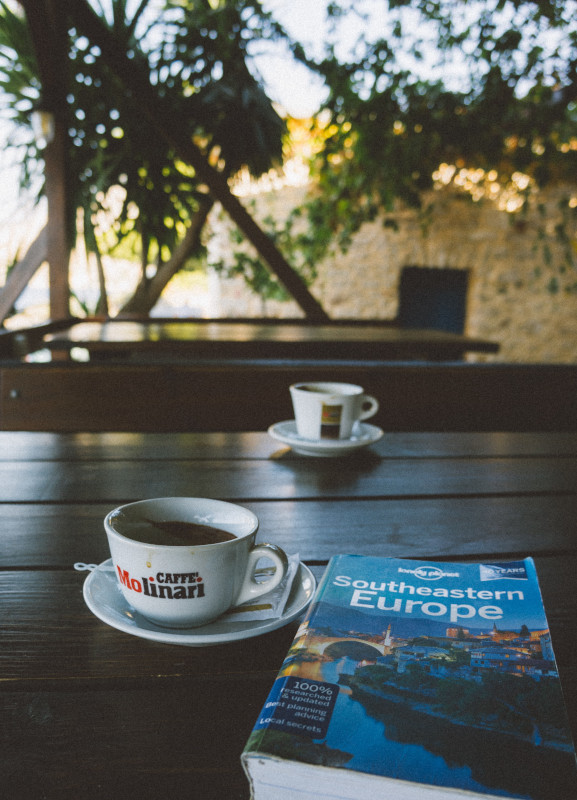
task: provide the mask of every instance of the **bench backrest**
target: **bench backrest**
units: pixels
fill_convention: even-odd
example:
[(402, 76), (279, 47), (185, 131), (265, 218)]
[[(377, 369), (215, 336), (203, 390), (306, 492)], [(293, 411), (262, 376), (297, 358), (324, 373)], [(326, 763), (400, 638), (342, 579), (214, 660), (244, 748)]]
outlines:
[(566, 365), (369, 363), (358, 364), (320, 363), (251, 362), (227, 364), (168, 363), (164, 364), (6, 364), (0, 367), (0, 429), (42, 431), (233, 431), (265, 430), (270, 424), (293, 417), (288, 388), (291, 383), (304, 380), (336, 380), (358, 383), (379, 399), (381, 408), (371, 421), (389, 431), (502, 431), (577, 430), (577, 366)]

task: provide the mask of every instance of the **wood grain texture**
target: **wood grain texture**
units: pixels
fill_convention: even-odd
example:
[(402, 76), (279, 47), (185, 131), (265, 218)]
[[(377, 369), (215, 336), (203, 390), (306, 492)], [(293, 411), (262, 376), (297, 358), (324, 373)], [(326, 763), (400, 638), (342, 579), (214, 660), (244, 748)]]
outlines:
[[(280, 450), (283, 459), (301, 458), (296, 454), (290, 452), (264, 432), (192, 433), (84, 432), (62, 433), (19, 431), (15, 432), (0, 431), (0, 461), (92, 460), (99, 461), (111, 461), (133, 459), (140, 461), (154, 460), (267, 459), (276, 456)], [(428, 432), (388, 432), (366, 452), (376, 453), (382, 458), (431, 458), (460, 457), (465, 458), (535, 456), (577, 456), (577, 433), (565, 432), (521, 432), (511, 434), (506, 432)]]
[[(330, 501), (240, 501), (260, 518), (258, 540), (274, 543), (310, 562), (325, 562), (333, 553), (354, 551), (366, 555), (442, 559), (446, 557), (504, 556), (577, 552), (577, 497), (573, 495), (552, 496), (547, 495), (500, 497), (380, 499), (334, 499)], [(104, 516), (114, 507), (110, 502), (42, 505), (33, 503), (0, 504), (0, 568), (51, 569), (70, 569), (75, 562), (100, 563), (110, 556), (103, 525)]]
[[(120, 795), (153, 797), (170, 790), (179, 796), (192, 785), (196, 788), (191, 796), (248, 799), (248, 786), (240, 768), (240, 754), (295, 631), (293, 625), (257, 640), (205, 649), (174, 647), (133, 639), (90, 618), (74, 600), (70, 585), (61, 580), (59, 590), (66, 592), (70, 621), (58, 611), (55, 618), (35, 616), (38, 626), (34, 640), (6, 642), (7, 632), (0, 650), (0, 665), (5, 676), (0, 693), (0, 710), (3, 720), (3, 755), (8, 759), (10, 783), (18, 789), (10, 798), (41, 796), (49, 798), (96, 797)], [(574, 732), (576, 732), (577, 680), (572, 644), (577, 634), (577, 608), (566, 604), (568, 585), (573, 583), (575, 560), (539, 559), (537, 564), (549, 613), (549, 621)], [(42, 591), (51, 593), (56, 607), (61, 607), (52, 575), (49, 582), (32, 593), (30, 600), (49, 611), (51, 605), (42, 600)], [(21, 653), (21, 677), (5, 675), (6, 650), (12, 651), (11, 664), (18, 663), (13, 653)], [(22, 628), (22, 618), (14, 619), (14, 628)]]
[(7, 800), (42, 798), (68, 800), (75, 798), (134, 798), (185, 797), (212, 800), (249, 800), (248, 783), (240, 765), (240, 754), (275, 676), (262, 674), (233, 682), (185, 680), (175, 681), (168, 680), (127, 692), (111, 687), (105, 689), (4, 692), (0, 695), (0, 710), (3, 720), (9, 720), (11, 736), (2, 737), (3, 759), (7, 765), (2, 777), (3, 795)]
[(387, 431), (575, 431), (577, 427), (577, 367), (573, 365), (547, 365), (398, 363), (372, 360), (330, 363), (327, 353), (316, 363), (269, 359), (256, 355), (243, 361), (176, 361), (167, 359), (144, 364), (127, 360), (101, 364), (60, 363), (0, 364), (0, 430), (193, 432), (266, 430), (271, 424), (293, 417), (288, 387), (296, 381), (329, 380), (360, 384), (382, 404), (373, 422)]
[(484, 459), (382, 460), (372, 452), (341, 459), (337, 467), (332, 459), (312, 459), (228, 460), (200, 461), (188, 460), (131, 462), (126, 460), (110, 461), (53, 462), (49, 470), (42, 462), (0, 462), (0, 502), (82, 502), (96, 499), (101, 502), (118, 503), (154, 496), (193, 496), (235, 500), (342, 498), (464, 496), (543, 493), (572, 493), (577, 485), (577, 458)]
[(163, 796), (248, 800), (250, 790), (240, 767), (240, 753), (296, 631), (298, 621), (261, 637), (208, 648), (181, 647), (140, 639), (111, 628), (95, 617), (85, 605), (81, 589), (88, 573), (74, 570), (74, 562), (99, 563), (109, 556), (102, 517), (121, 501), (162, 494), (218, 496), (246, 505), (260, 517), (259, 537), (300, 555), (319, 579), (331, 555), (342, 552), (432, 560), (502, 560), (532, 555), (535, 559), (573, 732), (577, 735), (577, 664), (573, 655), (577, 632), (577, 436), (560, 434), (398, 433), (348, 459), (310, 459), (282, 449), (264, 433), (205, 434), (79, 433), (64, 434), (0, 432), (0, 740), (3, 768), (0, 774), (0, 789), (7, 800), (132, 797), (156, 799)]
[[(59, 682), (70, 680), (85, 682), (90, 685), (112, 680), (129, 682), (155, 680), (162, 676), (193, 676), (198, 680), (219, 676), (234, 680), (240, 676), (248, 677), (257, 672), (269, 673), (278, 669), (296, 631), (296, 623), (259, 638), (205, 648), (168, 645), (133, 637), (109, 627), (93, 616), (82, 600), (82, 586), (87, 573), (45, 570), (29, 573), (22, 571), (0, 573), (0, 591), (4, 598), (4, 617), (0, 633), (0, 670), (3, 688), (24, 688), (43, 682), (56, 688)], [(574, 579), (577, 557), (573, 556), (538, 558), (537, 564), (552, 630), (559, 640), (559, 664), (575, 678), (577, 668), (569, 657), (577, 629), (577, 598), (566, 599), (566, 595)], [(315, 569), (319, 576), (325, 567)]]

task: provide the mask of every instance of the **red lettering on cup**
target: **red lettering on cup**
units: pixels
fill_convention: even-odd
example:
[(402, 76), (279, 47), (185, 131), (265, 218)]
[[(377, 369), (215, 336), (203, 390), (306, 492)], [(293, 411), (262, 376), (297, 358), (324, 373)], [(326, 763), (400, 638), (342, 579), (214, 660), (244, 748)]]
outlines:
[(143, 589), (140, 581), (134, 578), (131, 578), (127, 570), (122, 570), (120, 566), (117, 566), (119, 577), (121, 584), (134, 591), (138, 593), (142, 593)]

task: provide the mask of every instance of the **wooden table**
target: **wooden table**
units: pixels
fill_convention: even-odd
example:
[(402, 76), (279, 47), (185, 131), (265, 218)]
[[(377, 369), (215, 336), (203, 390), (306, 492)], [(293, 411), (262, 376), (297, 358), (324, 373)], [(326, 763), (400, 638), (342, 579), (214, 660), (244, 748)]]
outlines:
[(499, 348), (497, 344), (483, 339), (435, 330), (404, 329), (390, 324), (335, 323), (319, 325), (302, 322), (261, 322), (205, 320), (149, 320), (145, 321), (114, 320), (105, 322), (78, 322), (63, 330), (46, 334), (43, 345), (57, 356), (72, 354), (81, 347), (91, 360), (129, 358), (148, 360), (168, 355), (174, 358), (233, 359), (260, 358), (325, 359), (426, 360), (437, 361), (462, 359), (466, 352), (496, 353)]
[(100, 563), (109, 556), (101, 519), (117, 504), (149, 496), (188, 495), (215, 497), (242, 503), (256, 512), (261, 522), (261, 537), (299, 555), (319, 578), (330, 556), (340, 552), (445, 560), (483, 560), (535, 556), (573, 730), (577, 735), (577, 534), (577, 434), (388, 434), (369, 448), (342, 459), (320, 459), (293, 454), (264, 434), (61, 434), (0, 432), (0, 598), (0, 728), (2, 732), (0, 794), (6, 800), (46, 798), (192, 798), (196, 800), (246, 800), (250, 794), (238, 758), (295, 632), (296, 622), (258, 638), (207, 648), (180, 647), (135, 638), (102, 623), (86, 608), (81, 591), (87, 573), (74, 571), (75, 562)]

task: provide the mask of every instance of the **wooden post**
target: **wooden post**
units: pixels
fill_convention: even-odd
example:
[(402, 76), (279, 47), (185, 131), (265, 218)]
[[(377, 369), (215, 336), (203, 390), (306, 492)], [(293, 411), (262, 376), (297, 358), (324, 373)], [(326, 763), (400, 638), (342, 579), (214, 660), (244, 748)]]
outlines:
[(53, 136), (44, 149), (45, 173), (45, 190), (48, 206), (46, 257), (49, 264), (50, 288), (50, 317), (54, 320), (70, 317), (69, 300), (70, 295), (69, 278), (69, 265), (71, 236), (68, 191), (67, 147), (68, 143), (67, 128), (65, 119), (66, 99), (66, 89), (63, 77), (67, 68), (67, 32), (63, 22), (65, 18), (56, 0), (21, 0), (25, 10), (38, 62), (43, 90), (43, 101), (46, 108), (54, 117)]
[(45, 162), (45, 191), (48, 203), (47, 252), (50, 280), (50, 318), (56, 320), (70, 316), (69, 300), (70, 296), (69, 273), (69, 265), (70, 253), (68, 231), (68, 210), (66, 178), (67, 171), (66, 158), (67, 135), (64, 124), (56, 115), (54, 139), (47, 146), (44, 154)]

